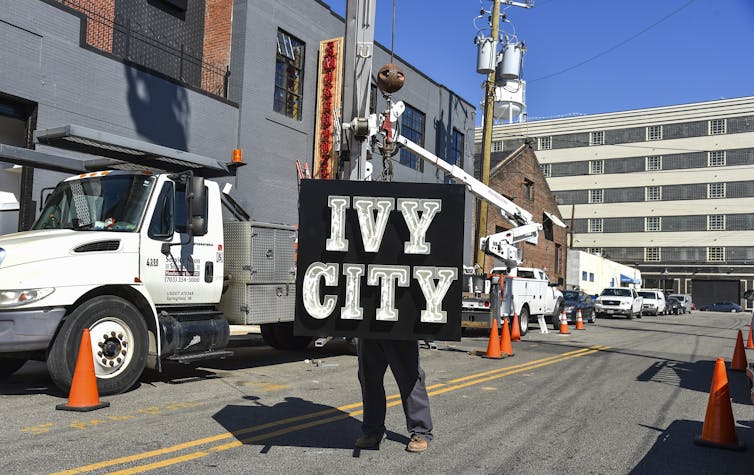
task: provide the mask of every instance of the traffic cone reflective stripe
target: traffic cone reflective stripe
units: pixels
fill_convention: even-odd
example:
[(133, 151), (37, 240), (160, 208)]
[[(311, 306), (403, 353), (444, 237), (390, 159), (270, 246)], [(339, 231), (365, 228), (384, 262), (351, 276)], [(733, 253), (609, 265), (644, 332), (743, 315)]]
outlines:
[(735, 430), (735, 422), (733, 417), (728, 385), (728, 379), (723, 358), (717, 358), (714, 369), (709, 398), (701, 436), (695, 437), (695, 444), (735, 450), (742, 450), (745, 446), (739, 442)]
[(497, 321), (497, 317), (493, 317), (491, 324), (491, 328), (488, 345), (487, 351), (485, 355), (483, 355), (487, 358), (500, 359), (502, 358), (500, 347), (500, 339), (498, 335)]
[(569, 328), (567, 323), (567, 319), (565, 309), (564, 309), (561, 315), (560, 320), (559, 334), (570, 334)]
[(730, 367), (731, 370), (738, 371), (745, 371), (747, 367), (747, 362), (743, 345), (742, 333), (740, 329), (738, 332), (735, 346), (733, 356)]
[(578, 330), (585, 330), (585, 327), (583, 322), (582, 317), (581, 309), (578, 309), (577, 314), (576, 325), (575, 329)]
[(504, 319), (502, 327), (501, 336), (500, 349), (502, 353), (508, 356), (513, 356), (512, 344), (511, 341), (512, 339), (509, 330), (508, 323), (507, 319)]
[(77, 411), (84, 412), (94, 410), (110, 406), (110, 402), (100, 402), (99, 398), (95, 373), (90, 335), (89, 329), (83, 329), (77, 360), (67, 403), (57, 405), (55, 409), (62, 410)]
[(746, 347), (746, 349), (754, 349), (754, 342), (752, 332), (752, 327), (750, 326), (749, 330), (748, 339)]
[(510, 337), (511, 341), (521, 341), (520, 326), (518, 314), (514, 312), (514, 315), (512, 323), (512, 327), (510, 331)]

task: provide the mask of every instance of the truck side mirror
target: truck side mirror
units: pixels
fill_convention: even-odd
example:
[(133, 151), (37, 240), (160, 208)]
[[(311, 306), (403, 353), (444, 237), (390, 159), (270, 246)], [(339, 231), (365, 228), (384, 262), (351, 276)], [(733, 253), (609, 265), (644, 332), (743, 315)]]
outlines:
[(559, 277), (557, 283), (558, 286), (563, 286), (564, 282), (564, 279), (561, 277)]
[(202, 236), (206, 235), (208, 231), (207, 226), (208, 217), (207, 196), (203, 177), (191, 176), (188, 185), (188, 193), (186, 194), (188, 215), (188, 229), (190, 234), (194, 236)]

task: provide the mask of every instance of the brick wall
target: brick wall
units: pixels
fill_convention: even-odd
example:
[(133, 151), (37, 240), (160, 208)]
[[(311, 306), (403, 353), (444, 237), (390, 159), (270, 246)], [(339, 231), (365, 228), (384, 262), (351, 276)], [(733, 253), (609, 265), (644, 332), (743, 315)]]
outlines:
[[(231, 35), (232, 30), (231, 26), (233, 7), (233, 0), (206, 0), (205, 7), (205, 24), (203, 54), (203, 61), (219, 71), (225, 71), (230, 63)], [(222, 90), (224, 84), (218, 83), (222, 78), (222, 74), (211, 74), (209, 70), (205, 69), (202, 75), (202, 89), (210, 91), (217, 91)]]
[(86, 39), (87, 44), (107, 52), (112, 52), (113, 34), (113, 24), (115, 13), (115, 0), (56, 0), (61, 4), (83, 13), (87, 16)]
[[(505, 196), (524, 209), (532, 213), (534, 221), (547, 226), (548, 221), (543, 214), (545, 210), (565, 222), (559, 213), (556, 201), (539, 167), (539, 163), (531, 147), (527, 146), (516, 156), (509, 160), (502, 158), (507, 156), (508, 152), (493, 154), (491, 163), (499, 163), (490, 172), (489, 186)], [(517, 246), (524, 249), (522, 266), (546, 269), (551, 280), (556, 282), (561, 276), (565, 283), (567, 256), (567, 229), (552, 224), (552, 240), (548, 239), (545, 232), (540, 232), (537, 246), (522, 242)], [(488, 206), (486, 235), (497, 233), (502, 229), (509, 229), (513, 226), (492, 206)], [(485, 256), (484, 270), (488, 271), (498, 262), (489, 256)], [(525, 196), (525, 182), (531, 182), (533, 199), (529, 200)], [(556, 249), (559, 245), (559, 265), (557, 271), (555, 265)], [(472, 221), (475, 230), (479, 227), (475, 215)], [(504, 166), (499, 164), (505, 162)]]

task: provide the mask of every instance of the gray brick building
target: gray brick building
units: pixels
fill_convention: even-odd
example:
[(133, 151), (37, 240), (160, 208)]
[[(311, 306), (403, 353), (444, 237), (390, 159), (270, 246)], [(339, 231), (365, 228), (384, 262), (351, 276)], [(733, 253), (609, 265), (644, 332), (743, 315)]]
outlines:
[[(344, 35), (344, 20), (319, 0), (288, 2), (263, 0), (0, 0), (0, 142), (46, 150), (32, 141), (32, 131), (72, 124), (229, 161), (234, 149), (243, 149), (246, 165), (232, 180), (234, 197), (248, 210), (254, 220), (294, 224), (297, 219), (297, 190), (296, 159), (311, 165), (314, 153), (317, 74), (320, 41)], [(401, 59), (397, 50), (395, 60), (406, 73), (406, 86), (394, 96), (409, 105), (404, 132), (438, 156), (460, 163), (471, 173), (476, 107)], [(61, 174), (0, 163), (0, 191), (13, 193), (21, 204), (20, 228), (29, 228), (44, 189), (61, 179)], [(407, 154), (395, 156), (395, 181), (443, 182), (446, 177)], [(390, 52), (378, 44), (374, 51), (375, 70), (390, 60)], [(384, 108), (384, 100), (375, 93), (375, 108)], [(470, 240), (468, 224), (463, 226), (466, 243)], [(375, 163), (375, 177), (381, 173), (381, 163)], [(471, 200), (466, 201), (470, 217)]]
[(742, 297), (745, 290), (754, 288), (754, 96), (733, 99), (496, 126), (493, 132), (493, 151), (512, 151), (529, 139), (534, 144), (540, 165), (564, 217), (573, 216), (574, 247), (641, 269), (644, 287), (660, 287), (672, 292), (691, 293), (697, 305), (727, 300), (751, 307)]

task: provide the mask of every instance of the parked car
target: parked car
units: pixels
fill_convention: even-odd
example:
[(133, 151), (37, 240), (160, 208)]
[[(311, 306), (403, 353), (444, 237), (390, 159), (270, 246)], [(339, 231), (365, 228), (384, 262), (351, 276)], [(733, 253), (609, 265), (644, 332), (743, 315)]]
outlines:
[(598, 318), (610, 315), (624, 315), (629, 319), (636, 317), (641, 318), (643, 299), (634, 288), (616, 287), (609, 287), (604, 289), (596, 300), (595, 305), (595, 313)]
[(692, 310), (695, 309), (694, 303), (692, 301), (691, 295), (687, 294), (670, 294), (669, 297), (673, 297), (678, 299), (684, 306), (685, 312), (683, 313), (691, 313)]
[(740, 312), (744, 309), (739, 305), (732, 302), (719, 302), (704, 306), (700, 309), (706, 311), (730, 312), (733, 313)]
[(642, 311), (643, 315), (664, 315), (666, 310), (666, 299), (662, 290), (656, 289), (643, 289), (637, 292), (643, 298)]
[(569, 290), (567, 291), (563, 291), (563, 295), (565, 303), (565, 308), (566, 317), (569, 323), (575, 323), (578, 311), (581, 310), (582, 320), (594, 323), (595, 321), (594, 301), (591, 296), (582, 291), (574, 290)]
[(683, 302), (676, 297), (672, 296), (668, 296), (666, 300), (666, 314), (670, 315), (670, 314), (674, 315), (685, 314), (686, 312), (686, 308)]

